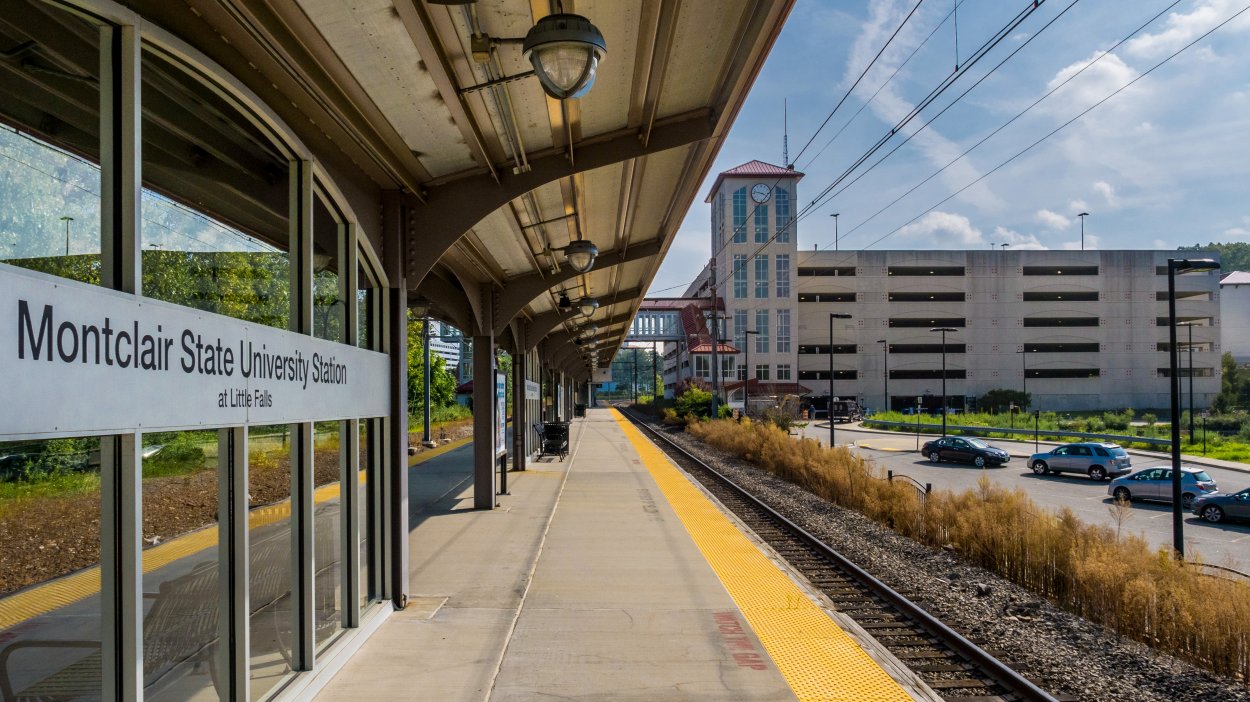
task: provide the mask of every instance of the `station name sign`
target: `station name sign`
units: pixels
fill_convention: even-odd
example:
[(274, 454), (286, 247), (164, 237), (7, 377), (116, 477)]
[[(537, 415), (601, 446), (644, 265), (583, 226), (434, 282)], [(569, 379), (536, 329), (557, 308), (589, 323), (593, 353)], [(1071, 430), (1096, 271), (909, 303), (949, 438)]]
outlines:
[(0, 355), (6, 401), (0, 408), (0, 437), (69, 435), (114, 430), (146, 430), (292, 422), (334, 418), (380, 416), (389, 414), (388, 361), (386, 355), (321, 339), (0, 265)]

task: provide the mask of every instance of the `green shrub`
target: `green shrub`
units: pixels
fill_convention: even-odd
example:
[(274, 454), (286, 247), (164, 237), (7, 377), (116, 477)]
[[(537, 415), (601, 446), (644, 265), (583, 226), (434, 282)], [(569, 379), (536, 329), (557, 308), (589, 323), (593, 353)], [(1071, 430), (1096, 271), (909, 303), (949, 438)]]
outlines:
[(191, 472), (201, 467), (205, 460), (205, 453), (202, 446), (203, 437), (197, 432), (178, 432), (161, 449), (144, 461), (143, 469), (144, 477), (151, 477)]
[(676, 399), (674, 406), (677, 415), (683, 417), (690, 415), (702, 418), (709, 417), (711, 410), (712, 393), (696, 387), (691, 387)]

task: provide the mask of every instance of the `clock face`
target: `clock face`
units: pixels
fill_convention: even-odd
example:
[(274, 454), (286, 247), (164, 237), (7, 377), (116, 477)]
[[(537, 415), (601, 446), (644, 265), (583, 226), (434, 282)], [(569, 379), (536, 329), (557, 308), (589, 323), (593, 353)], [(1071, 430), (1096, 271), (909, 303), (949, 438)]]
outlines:
[(770, 188), (765, 184), (761, 183), (753, 186), (751, 193), (752, 198), (755, 202), (760, 203), (766, 202), (769, 198), (770, 194)]

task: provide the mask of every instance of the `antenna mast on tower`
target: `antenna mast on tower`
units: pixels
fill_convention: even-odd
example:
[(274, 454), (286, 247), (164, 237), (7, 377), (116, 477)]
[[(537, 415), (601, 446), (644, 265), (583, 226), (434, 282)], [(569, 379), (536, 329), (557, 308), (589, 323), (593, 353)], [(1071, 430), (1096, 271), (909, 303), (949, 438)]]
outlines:
[(790, 165), (788, 157), (788, 101), (783, 98), (783, 166), (789, 169)]

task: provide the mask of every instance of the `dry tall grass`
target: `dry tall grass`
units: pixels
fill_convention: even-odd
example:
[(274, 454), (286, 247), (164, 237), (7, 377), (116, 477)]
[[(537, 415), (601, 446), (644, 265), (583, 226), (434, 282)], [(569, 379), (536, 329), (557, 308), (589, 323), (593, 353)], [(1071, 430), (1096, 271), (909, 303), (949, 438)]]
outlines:
[(973, 563), (1001, 575), (1106, 628), (1216, 672), (1246, 681), (1250, 679), (1250, 585), (1202, 575), (1176, 562), (1167, 550), (1154, 550), (1139, 536), (1120, 537), (1115, 528), (1085, 524), (1066, 508), (1055, 512), (1037, 506), (1023, 491), (1002, 489), (983, 477), (977, 489), (956, 493), (937, 489), (924, 502), (910, 485), (883, 480), (874, 465), (841, 448), (831, 450), (810, 439), (796, 440), (773, 425), (725, 420), (690, 423), (687, 429), (693, 436), (745, 459), (836, 504), (860, 511), (878, 522), (931, 547), (951, 546)]

